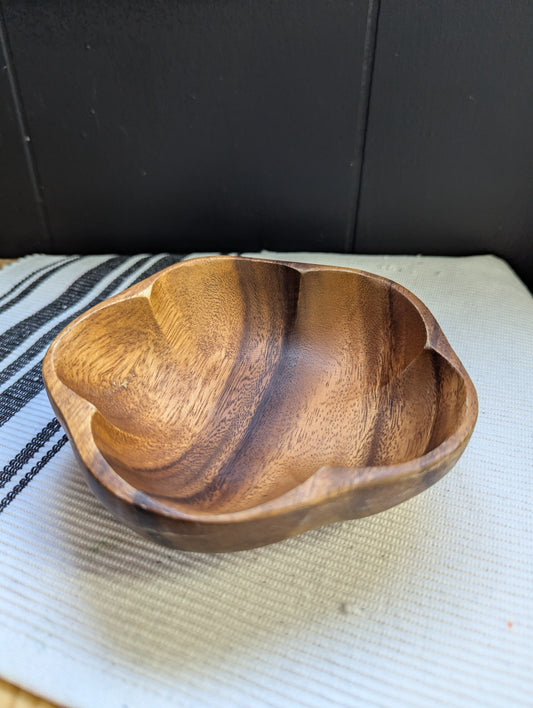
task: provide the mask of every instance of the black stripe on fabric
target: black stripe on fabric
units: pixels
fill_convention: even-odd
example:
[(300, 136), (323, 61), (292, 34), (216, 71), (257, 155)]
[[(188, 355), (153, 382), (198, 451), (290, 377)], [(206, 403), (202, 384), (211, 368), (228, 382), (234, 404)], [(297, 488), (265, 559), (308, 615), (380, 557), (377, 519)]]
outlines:
[[(119, 286), (132, 272), (150, 258), (149, 256), (136, 262), (116, 278), (97, 296), (86, 306), (73, 313), (49, 330), (41, 337), (13, 362), (0, 372), (0, 385), (4, 384), (8, 380), (25, 365), (31, 361), (39, 352), (44, 350), (58, 333), (70, 322), (89, 308), (100, 302), (111, 294), (115, 288)], [(64, 305), (60, 305), (51, 315), (49, 319), (51, 319), (62, 311)], [(2, 395), (0, 395), (0, 406), (1, 408)], [(98, 284), (93, 283), (92, 287)]]
[(47, 270), (51, 268), (55, 265), (66, 260), (71, 257), (67, 257), (58, 260), (53, 263), (49, 263), (41, 266), (30, 272), (21, 280), (17, 281), (10, 289), (3, 294), (0, 295), (0, 301), (5, 299), (18, 288), (37, 274)]
[(132, 285), (134, 285), (149, 277), (157, 272), (177, 263), (183, 260), (183, 255), (177, 254), (165, 254), (150, 267), (144, 271), (133, 281)]
[(10, 289), (10, 291), (0, 298), (0, 300), (3, 300), (11, 293), (22, 284), (41, 271), (47, 268), (49, 269), (36, 279), (20, 292), (11, 299), (0, 306), (0, 313), (4, 312), (12, 307), (38, 287), (43, 282), (59, 270), (79, 259), (79, 257), (64, 259), (53, 267), (48, 266), (38, 269), (29, 275)]
[(37, 274), (54, 267), (60, 263), (75, 260), (81, 256), (65, 256), (52, 263), (48, 263), (33, 270), (30, 273), (10, 287), (3, 295), (0, 295), (0, 302), (10, 296), (18, 288), (32, 278), (34, 278)]
[(66, 434), (59, 439), (31, 469), (13, 488), (0, 502), (0, 513), (6, 509), (6, 508), (29, 483), (64, 446), (68, 440)]
[[(66, 325), (89, 308), (101, 302), (112, 294), (127, 277), (138, 268), (140, 264), (144, 263), (152, 257), (148, 256), (140, 262), (138, 261), (112, 281), (106, 288), (87, 305), (73, 313), (56, 325), (33, 344), (17, 359), (0, 372), (0, 385), (5, 383), (18, 371), (31, 361), (37, 354), (45, 349)], [(161, 269), (161, 262), (167, 262), (170, 257), (165, 256), (154, 264), (135, 279), (133, 284), (145, 278)], [(3, 394), (0, 394), (0, 409), (3, 402)]]
[(30, 335), (63, 310), (73, 305), (80, 300), (93, 288), (95, 283), (127, 260), (127, 256), (114, 256), (87, 271), (66, 289), (59, 297), (36, 312), (17, 323), (0, 335), (0, 360), (4, 358), (24, 342)]
[[(0, 395), (0, 426), (13, 416), (43, 388), (41, 369), (43, 362), (39, 362), (10, 388), (17, 387), (14, 395), (6, 400)], [(5, 466), (0, 476), (1, 483), (0, 488), (4, 486), (51, 438), (60, 428), (58, 421), (54, 418)], [(66, 443), (68, 439), (65, 434), (0, 502), (0, 514), (59, 451)], [(156, 260), (151, 266), (140, 273), (134, 280), (133, 284), (137, 283), (162, 269), (178, 262), (182, 259), (182, 255), (173, 255), (167, 254)], [(117, 279), (104, 290), (96, 300), (101, 301), (108, 296), (107, 291), (116, 284)], [(134, 266), (121, 276), (126, 277), (129, 272), (139, 266), (139, 260)], [(7, 417), (4, 421), (4, 404), (7, 404)], [(89, 304), (85, 310), (93, 305)]]
[[(36, 364), (0, 395), (0, 428), (40, 392), (43, 388), (42, 371), (42, 359)], [(77, 316), (105, 299), (119, 286), (132, 270), (139, 266), (139, 261), (136, 264), (113, 280), (104, 290), (85, 307), (71, 315), (53, 328), (0, 374), (0, 382), (4, 382), (18, 370), (24, 366), (33, 357), (27, 353), (32, 351), (34, 356), (38, 350), (37, 345), (43, 350), (65, 326)], [(180, 260), (182, 256), (171, 256), (167, 255), (159, 259), (136, 278), (134, 282), (138, 282), (161, 269)]]
[(38, 433), (25, 446), (0, 472), (0, 488), (3, 488), (27, 463), (51, 438), (61, 428), (58, 420), (54, 418)]

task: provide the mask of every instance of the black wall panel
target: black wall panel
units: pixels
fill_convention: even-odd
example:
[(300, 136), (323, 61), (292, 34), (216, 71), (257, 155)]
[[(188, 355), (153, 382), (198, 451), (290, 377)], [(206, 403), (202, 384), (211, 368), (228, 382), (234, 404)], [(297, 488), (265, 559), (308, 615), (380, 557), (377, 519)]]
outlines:
[(392, 0), (381, 3), (372, 85), (361, 195), (356, 237), (356, 250), (366, 252), (470, 254), (489, 251), (503, 256), (533, 286), (533, 4), (525, 1), (471, 0), (408, 2)]
[(369, 252), (463, 254), (493, 252), (507, 259), (532, 288), (533, 284), (533, 4), (525, 0), (429, 0), (405, 3), (398, 0), (176, 0), (34, 2), (29, 0), (0, 0), (3, 52), (0, 75), (0, 256), (19, 255), (37, 250), (52, 252), (251, 250), (262, 248)]
[(344, 250), (351, 244), (358, 179), (359, 134), (365, 117), (365, 75), (363, 70), (368, 3), (337, 0), (193, 0), (30, 2), (4, 1), (4, 13), (42, 188), (55, 252), (118, 250), (122, 251), (281, 248)]
[(20, 107), (17, 101), (16, 82), (2, 24), (2, 18), (0, 13), (0, 257), (6, 257), (36, 250), (46, 250), (49, 245), (45, 223), (42, 217), (38, 195), (38, 188), (31, 157), (31, 146), (27, 144), (24, 126), (24, 119), (20, 112)]

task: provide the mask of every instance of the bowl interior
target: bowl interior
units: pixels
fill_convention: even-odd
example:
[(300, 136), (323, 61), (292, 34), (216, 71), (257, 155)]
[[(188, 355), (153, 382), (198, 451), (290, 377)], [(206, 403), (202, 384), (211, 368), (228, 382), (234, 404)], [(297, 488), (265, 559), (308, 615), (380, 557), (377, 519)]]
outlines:
[(322, 269), (302, 272), (280, 263), (223, 259), (191, 261), (161, 274), (149, 294), (113, 303), (82, 320), (59, 341), (54, 360), (57, 374), (64, 384), (95, 406), (92, 422), (94, 441), (113, 469), (134, 487), (154, 496), (170, 499), (186, 508), (215, 513), (245, 509), (273, 498), (298, 485), (324, 465), (347, 467), (386, 465), (412, 460), (437, 446), (452, 434), (461, 418), (466, 390), (461, 376), (441, 355), (426, 347), (426, 328), (417, 310), (393, 284), (358, 273)]

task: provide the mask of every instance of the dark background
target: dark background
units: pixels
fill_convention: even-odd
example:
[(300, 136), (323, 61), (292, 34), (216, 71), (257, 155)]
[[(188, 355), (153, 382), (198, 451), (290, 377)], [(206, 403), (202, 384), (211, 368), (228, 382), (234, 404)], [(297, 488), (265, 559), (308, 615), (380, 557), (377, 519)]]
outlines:
[(423, 2), (324, 0), (193, 0), (28, 2), (0, 0), (0, 256), (8, 257), (36, 251), (52, 253), (276, 249), (460, 255), (491, 252), (504, 257), (529, 285), (533, 286), (533, 3), (524, 1), (427, 0)]

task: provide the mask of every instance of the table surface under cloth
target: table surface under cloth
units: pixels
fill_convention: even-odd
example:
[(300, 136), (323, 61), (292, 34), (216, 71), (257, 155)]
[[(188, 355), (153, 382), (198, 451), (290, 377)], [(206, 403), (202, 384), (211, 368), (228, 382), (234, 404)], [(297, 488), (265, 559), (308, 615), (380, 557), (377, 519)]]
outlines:
[(0, 677), (52, 701), (70, 706), (335, 706), (476, 706), (533, 705), (533, 297), (507, 265), (493, 256), (462, 258), (400, 256), (396, 257), (268, 252), (262, 256), (356, 267), (391, 278), (413, 291), (430, 308), (472, 378), (479, 396), (479, 417), (471, 442), (455, 468), (433, 488), (397, 507), (363, 520), (334, 524), (272, 546), (234, 554), (189, 554), (152, 545), (115, 521), (91, 494), (43, 389), (40, 365), (49, 342), (68, 322), (91, 305), (177, 260), (180, 256), (29, 256), (0, 270)]

